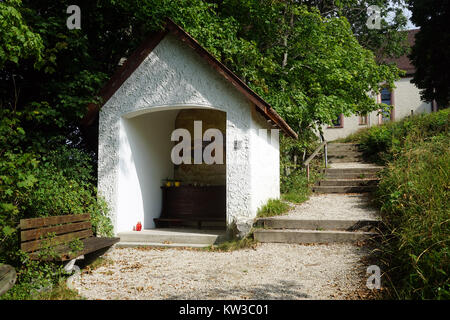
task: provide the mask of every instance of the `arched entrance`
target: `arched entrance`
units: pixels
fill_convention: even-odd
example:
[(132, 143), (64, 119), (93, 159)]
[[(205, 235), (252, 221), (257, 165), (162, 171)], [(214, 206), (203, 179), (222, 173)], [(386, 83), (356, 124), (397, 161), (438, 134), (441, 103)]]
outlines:
[[(175, 129), (186, 129), (190, 134), (192, 147), (194, 143), (194, 121), (202, 121), (201, 136), (209, 129), (218, 129), (222, 134), (225, 142), (226, 132), (226, 113), (213, 108), (197, 107), (176, 107), (154, 108), (149, 112), (141, 111), (125, 115), (121, 118), (120, 133), (119, 162), (117, 212), (117, 226), (119, 230), (130, 230), (140, 220), (145, 230), (155, 228), (155, 219), (161, 218), (162, 211), (167, 218), (173, 217), (173, 221), (157, 221), (160, 226), (198, 227), (199, 223), (195, 216), (210, 216), (215, 218), (201, 220), (202, 227), (225, 227), (226, 215), (226, 178), (225, 143), (223, 145), (223, 164), (186, 164), (174, 165), (171, 156), (172, 149), (179, 142), (171, 141), (171, 135)], [(223, 198), (223, 208), (220, 212), (213, 210)], [(203, 147), (211, 142), (203, 141)], [(211, 206), (207, 205), (208, 201), (214, 202)], [(181, 182), (176, 187), (174, 182)], [(167, 180), (172, 183), (166, 185)], [(183, 216), (187, 219), (178, 219)]]

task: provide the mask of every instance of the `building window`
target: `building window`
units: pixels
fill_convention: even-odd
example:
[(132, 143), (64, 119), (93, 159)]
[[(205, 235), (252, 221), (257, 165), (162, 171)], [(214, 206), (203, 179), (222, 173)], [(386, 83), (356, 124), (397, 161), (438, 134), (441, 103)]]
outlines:
[[(392, 92), (391, 90), (387, 88), (383, 88), (381, 91), (381, 103), (391, 106), (393, 106), (393, 97)], [(385, 123), (390, 121), (393, 120), (393, 109), (382, 109), (381, 112), (381, 123)]]
[(332, 125), (327, 128), (343, 128), (343, 114), (340, 114), (336, 119), (332, 121)]
[(362, 113), (364, 114), (360, 114), (359, 117), (359, 125), (367, 125), (368, 123), (368, 117), (367, 113)]

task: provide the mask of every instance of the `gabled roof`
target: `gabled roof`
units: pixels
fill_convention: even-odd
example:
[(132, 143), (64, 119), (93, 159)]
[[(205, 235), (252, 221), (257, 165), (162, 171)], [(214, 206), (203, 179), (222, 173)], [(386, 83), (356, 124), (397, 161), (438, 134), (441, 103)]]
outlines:
[[(185, 43), (190, 47), (213, 68), (218, 72), (240, 92), (256, 106), (256, 110), (260, 112), (267, 120), (278, 127), (291, 137), (297, 139), (297, 135), (273, 108), (257, 94), (244, 83), (240, 78), (214, 57), (183, 29), (168, 18), (164, 29), (160, 31), (152, 33), (115, 73), (104, 87), (100, 90), (99, 94), (103, 100), (103, 104), (107, 102), (120, 87), (137, 68), (166, 35), (170, 33)], [(94, 122), (102, 105), (94, 104), (89, 104), (87, 114), (82, 120), (82, 124), (88, 126)]]
[[(408, 56), (408, 54), (403, 55), (397, 58), (386, 59), (386, 62), (391, 63), (395, 63), (399, 69), (403, 70), (406, 72), (405, 77), (407, 77), (412, 76), (415, 72), (415, 68)], [(415, 36), (419, 31), (421, 29), (415, 29), (406, 31), (407, 33), (407, 41), (410, 48), (414, 45), (415, 41)]]

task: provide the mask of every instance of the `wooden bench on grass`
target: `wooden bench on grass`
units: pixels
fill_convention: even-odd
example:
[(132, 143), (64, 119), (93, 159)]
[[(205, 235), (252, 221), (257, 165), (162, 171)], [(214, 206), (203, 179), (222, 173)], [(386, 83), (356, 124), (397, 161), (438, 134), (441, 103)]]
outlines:
[[(21, 239), (21, 247), (22, 251), (29, 253), (30, 258), (34, 260), (44, 260), (63, 261), (74, 260), (86, 254), (109, 247), (119, 241), (119, 238), (94, 237), (90, 220), (90, 214), (80, 214), (78, 215), (67, 215), (25, 219), (20, 219)], [(77, 240), (80, 247), (74, 249), (70, 244)], [(49, 249), (57, 255), (45, 256), (45, 252)]]

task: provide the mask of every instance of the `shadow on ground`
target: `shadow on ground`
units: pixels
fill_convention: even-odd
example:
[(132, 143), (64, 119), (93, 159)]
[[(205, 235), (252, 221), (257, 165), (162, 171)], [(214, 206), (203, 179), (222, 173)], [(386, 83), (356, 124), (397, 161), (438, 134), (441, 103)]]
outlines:
[(294, 282), (290, 281), (281, 281), (277, 284), (264, 284), (248, 287), (236, 287), (228, 289), (222, 289), (218, 288), (202, 292), (196, 293), (194, 297), (189, 294), (170, 295), (165, 299), (172, 300), (197, 299), (245, 299), (268, 300), (288, 300), (307, 299), (312, 297), (304, 293), (300, 292), (300, 286)]

